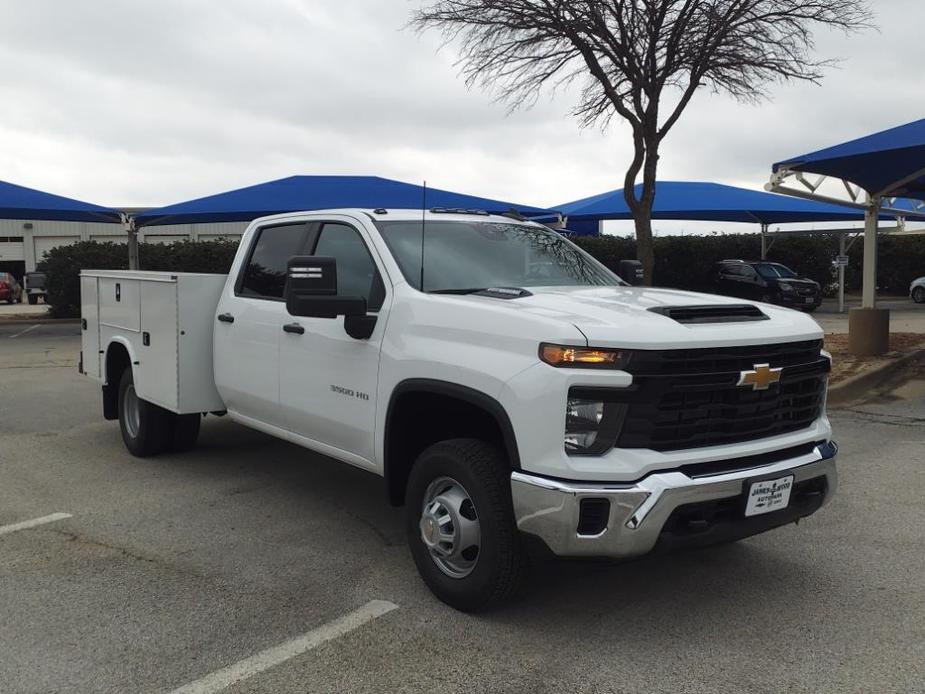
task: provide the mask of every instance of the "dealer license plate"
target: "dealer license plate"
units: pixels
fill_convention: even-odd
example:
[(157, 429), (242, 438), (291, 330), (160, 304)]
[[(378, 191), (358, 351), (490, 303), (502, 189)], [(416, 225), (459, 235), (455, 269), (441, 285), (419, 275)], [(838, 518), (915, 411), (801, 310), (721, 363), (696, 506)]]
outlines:
[(788, 506), (795, 476), (790, 475), (774, 480), (767, 480), (753, 483), (750, 488), (745, 513), (746, 517), (764, 514), (785, 508)]
[(806, 304), (810, 304), (814, 303), (814, 298), (812, 297), (808, 297), (804, 300)]

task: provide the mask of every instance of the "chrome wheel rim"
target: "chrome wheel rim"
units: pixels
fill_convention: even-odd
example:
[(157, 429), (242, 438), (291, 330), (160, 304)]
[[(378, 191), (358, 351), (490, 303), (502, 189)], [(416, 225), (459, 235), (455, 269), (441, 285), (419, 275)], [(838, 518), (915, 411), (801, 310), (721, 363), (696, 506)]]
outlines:
[(137, 438), (140, 427), (140, 403), (133, 385), (129, 385), (125, 392), (123, 400), (123, 411), (126, 429), (131, 438)]
[(425, 493), (419, 525), (421, 539), (437, 567), (445, 574), (453, 578), (464, 578), (472, 573), (477, 563), (480, 549), (480, 526), (475, 506), (465, 488), (457, 481), (448, 477), (440, 477), (430, 484)]

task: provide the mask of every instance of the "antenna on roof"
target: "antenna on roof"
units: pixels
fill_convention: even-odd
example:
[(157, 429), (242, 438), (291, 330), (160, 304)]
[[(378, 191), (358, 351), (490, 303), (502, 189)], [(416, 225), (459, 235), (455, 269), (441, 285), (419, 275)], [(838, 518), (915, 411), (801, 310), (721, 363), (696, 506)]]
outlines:
[(426, 201), (427, 185), (426, 180), (423, 181), (422, 196), (422, 211), (421, 244), (421, 253), (420, 276), (420, 291), (424, 292), (424, 249), (426, 222)]

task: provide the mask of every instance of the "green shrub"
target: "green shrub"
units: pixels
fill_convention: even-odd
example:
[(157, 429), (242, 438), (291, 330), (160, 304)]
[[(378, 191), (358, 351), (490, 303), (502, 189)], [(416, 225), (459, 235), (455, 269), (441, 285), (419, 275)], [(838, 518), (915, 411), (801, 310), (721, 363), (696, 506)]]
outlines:
[[(82, 269), (115, 270), (128, 269), (128, 252), (126, 244), (88, 241), (54, 248), (47, 252), (38, 267), (47, 274), (46, 286), (47, 296), (52, 316), (61, 318), (80, 316), (80, 291), (79, 274)], [(170, 244), (139, 243), (139, 258), (141, 269), (180, 272), (227, 273), (231, 266), (238, 244), (237, 240), (222, 239), (211, 241), (182, 241)]]

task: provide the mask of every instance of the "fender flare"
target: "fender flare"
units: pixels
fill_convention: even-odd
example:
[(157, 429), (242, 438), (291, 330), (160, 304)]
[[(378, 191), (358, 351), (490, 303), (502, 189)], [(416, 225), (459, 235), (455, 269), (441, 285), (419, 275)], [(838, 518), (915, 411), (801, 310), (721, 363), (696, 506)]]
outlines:
[(493, 418), (501, 432), (503, 442), (512, 470), (520, 470), (519, 450), (513, 426), (507, 412), (497, 399), (481, 391), (455, 383), (433, 379), (412, 378), (402, 381), (396, 385), (390, 396), (385, 421), (383, 444), (383, 475), (391, 498), (390, 469), (390, 460), (391, 434), (396, 403), (404, 395), (411, 393), (429, 393), (457, 399), (480, 408)]

